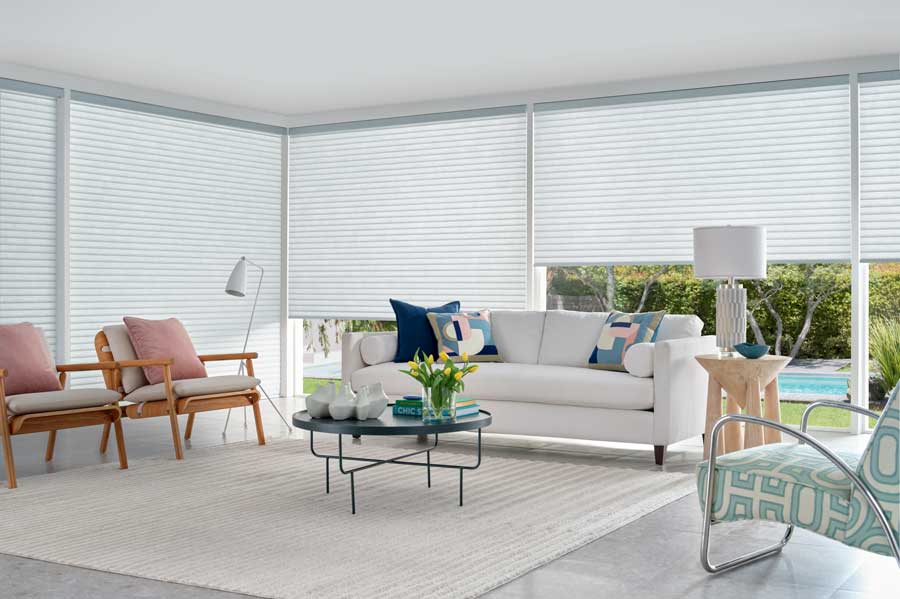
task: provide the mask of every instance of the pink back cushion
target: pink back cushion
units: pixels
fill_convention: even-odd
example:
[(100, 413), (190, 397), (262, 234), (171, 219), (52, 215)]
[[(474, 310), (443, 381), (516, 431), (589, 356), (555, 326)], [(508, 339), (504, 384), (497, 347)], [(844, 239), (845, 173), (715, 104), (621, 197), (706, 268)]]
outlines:
[(22, 394), (62, 390), (53, 362), (41, 331), (32, 324), (26, 323), (0, 325), (0, 369), (6, 369), (5, 390), (7, 396)]
[[(190, 337), (181, 322), (174, 318), (162, 320), (149, 320), (132, 317), (124, 317), (124, 322), (136, 354), (139, 359), (155, 359), (174, 358), (174, 363), (171, 368), (172, 379), (177, 380), (207, 377), (207, 373), (204, 365), (199, 359)], [(149, 384), (156, 384), (164, 381), (163, 368), (159, 366), (144, 366), (143, 370)]]

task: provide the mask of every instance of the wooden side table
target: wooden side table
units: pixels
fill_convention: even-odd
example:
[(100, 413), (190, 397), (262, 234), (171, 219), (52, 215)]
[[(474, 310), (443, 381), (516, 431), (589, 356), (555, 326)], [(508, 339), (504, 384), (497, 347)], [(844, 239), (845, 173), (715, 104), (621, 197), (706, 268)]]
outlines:
[[(697, 360), (709, 374), (704, 450), (704, 458), (708, 458), (712, 426), (722, 415), (722, 389), (727, 392), (726, 413), (733, 414), (745, 409), (748, 415), (761, 417), (761, 389), (765, 389), (765, 418), (780, 423), (780, 410), (777, 375), (790, 361), (790, 357), (767, 355), (757, 359), (749, 359), (741, 357), (721, 357), (715, 354), (695, 356)], [(720, 453), (726, 453), (767, 443), (781, 442), (781, 433), (773, 429), (747, 424), (742, 432), (740, 423), (729, 423), (723, 427), (724, 443), (719, 445)]]

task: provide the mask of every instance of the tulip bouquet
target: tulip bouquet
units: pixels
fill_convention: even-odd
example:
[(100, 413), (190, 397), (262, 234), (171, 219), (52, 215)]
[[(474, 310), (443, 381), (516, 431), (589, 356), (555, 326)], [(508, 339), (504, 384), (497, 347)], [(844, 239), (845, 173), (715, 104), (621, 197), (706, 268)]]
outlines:
[(455, 418), (456, 408), (455, 404), (456, 394), (465, 389), (464, 377), (478, 370), (478, 365), (469, 363), (468, 353), (461, 354), (462, 364), (455, 363), (444, 351), (439, 354), (439, 362), (431, 355), (425, 355), (417, 351), (413, 360), (408, 362), (409, 370), (401, 370), (422, 384), (422, 410), (423, 420), (427, 422), (441, 421)]

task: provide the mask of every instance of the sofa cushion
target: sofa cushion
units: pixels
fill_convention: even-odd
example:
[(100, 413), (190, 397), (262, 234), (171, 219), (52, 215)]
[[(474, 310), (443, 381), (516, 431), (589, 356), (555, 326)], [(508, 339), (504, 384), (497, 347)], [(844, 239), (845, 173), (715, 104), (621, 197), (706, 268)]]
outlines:
[(461, 361), (464, 354), (472, 362), (500, 361), (500, 357), (492, 335), (491, 318), (490, 310), (482, 310), (475, 312), (463, 312), (447, 314), (430, 312), (427, 317), (435, 336), (437, 344), (437, 351), (442, 354), (446, 353), (453, 361)]
[[(160, 320), (151, 320), (132, 317), (124, 317), (124, 322), (137, 356), (142, 360), (174, 358), (174, 362), (171, 367), (171, 376), (173, 380), (200, 378), (208, 376), (205, 367), (199, 358), (188, 333), (181, 322), (175, 318)], [(150, 385), (162, 382), (164, 377), (163, 366), (146, 366), (142, 368)]]
[(492, 333), (501, 358), (505, 362), (528, 364), (537, 364), (540, 350), (545, 318), (545, 311), (517, 311), (505, 310), (491, 312)]
[(663, 310), (658, 312), (632, 313), (612, 312), (604, 326), (589, 359), (590, 367), (608, 370), (625, 371), (624, 360), (626, 351), (634, 344), (655, 341), (659, 325), (665, 313)]
[(368, 365), (373, 365), (393, 361), (397, 351), (398, 339), (396, 334), (372, 334), (365, 337), (360, 343), (360, 354), (364, 363)]
[[(125, 325), (109, 325), (102, 328), (107, 338), (109, 349), (116, 361), (138, 360), (138, 356), (132, 344)], [(141, 367), (122, 368), (121, 381), (125, 393), (130, 393), (139, 388), (149, 384), (147, 379)]]
[(558, 310), (551, 310), (546, 312), (538, 361), (540, 364), (585, 367), (609, 315), (606, 311), (596, 313)]
[(7, 395), (30, 394), (51, 391), (59, 391), (61, 387), (52, 358), (46, 344), (42, 331), (29, 322), (0, 325), (0, 368), (8, 370), (4, 382)]
[(105, 389), (80, 389), (74, 390), (63, 390), (12, 395), (7, 397), (7, 406), (9, 411), (18, 415), (67, 410), (116, 404), (122, 396), (117, 392)]
[(237, 375), (223, 375), (225, 376), (206, 377), (174, 381), (173, 388), (176, 395), (181, 398), (203, 395), (241, 391), (255, 388), (260, 382), (259, 378)]
[(395, 313), (398, 333), (398, 347), (393, 361), (405, 363), (413, 359), (418, 349), (427, 356), (437, 354), (435, 337), (427, 317), (427, 312), (438, 312), (443, 313), (460, 312), (460, 301), (454, 301), (432, 308), (425, 308), (390, 298), (390, 303)]
[[(653, 379), (632, 377), (625, 373), (562, 366), (503, 363), (483, 363), (477, 372), (466, 377), (466, 390), (460, 395), (481, 400), (510, 401), (618, 409), (640, 410), (652, 408), (654, 393)], [(401, 371), (406, 365), (394, 363), (387, 363), (364, 368), (353, 373), (351, 379), (353, 389), (381, 381), (387, 394), (393, 396), (421, 393), (421, 385)]]
[(655, 341), (664, 341), (668, 340), (701, 336), (704, 322), (697, 316), (692, 314), (666, 314), (660, 323)]
[(630, 375), (638, 377), (652, 377), (654, 373), (654, 363), (655, 343), (638, 343), (631, 346), (626, 352), (623, 364), (626, 370)]

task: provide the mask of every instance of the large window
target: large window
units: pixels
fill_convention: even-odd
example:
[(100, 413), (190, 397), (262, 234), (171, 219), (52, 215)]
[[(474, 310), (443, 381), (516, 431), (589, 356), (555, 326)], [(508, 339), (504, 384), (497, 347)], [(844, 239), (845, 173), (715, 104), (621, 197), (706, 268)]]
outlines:
[[(177, 317), (183, 321), (199, 353), (237, 352), (241, 350), (258, 278), (256, 269), (248, 269), (248, 298), (226, 296), (224, 286), (235, 263), (242, 255), (266, 269), (249, 347), (260, 354), (255, 370), (270, 393), (278, 393), (280, 378), (281, 155), (282, 135), (207, 123), (145, 112), (138, 106), (107, 105), (105, 98), (81, 97), (71, 106), (71, 320), (73, 360), (95, 360), (93, 337), (104, 325), (121, 323), (123, 315), (151, 318)], [(209, 363), (210, 374), (235, 374), (238, 365), (232, 362)]]

